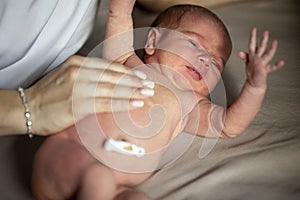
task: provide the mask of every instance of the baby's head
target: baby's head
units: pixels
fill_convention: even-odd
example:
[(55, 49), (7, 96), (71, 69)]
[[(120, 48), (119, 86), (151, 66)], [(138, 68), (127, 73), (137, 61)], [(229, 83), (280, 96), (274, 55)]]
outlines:
[(177, 5), (167, 9), (156, 18), (152, 25), (153, 29), (149, 33), (145, 50), (146, 54), (145, 59), (145, 63), (157, 63), (168, 66), (185, 77), (196, 92), (206, 95), (212, 90), (220, 78), (219, 74), (223, 71), (225, 64), (229, 58), (232, 48), (232, 43), (228, 31), (223, 23), (214, 13), (207, 9), (200, 6), (190, 5)]

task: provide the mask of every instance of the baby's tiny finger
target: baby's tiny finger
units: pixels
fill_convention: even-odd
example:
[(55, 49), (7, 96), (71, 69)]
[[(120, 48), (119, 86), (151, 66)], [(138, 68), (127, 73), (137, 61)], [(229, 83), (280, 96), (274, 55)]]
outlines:
[(275, 54), (277, 49), (278, 43), (278, 41), (276, 40), (274, 40), (271, 45), (268, 51), (267, 51), (263, 57), (265, 59), (266, 59), (267, 62), (271, 61)]
[(285, 62), (282, 60), (278, 61), (276, 63), (269, 66), (269, 70), (267, 71), (271, 72), (277, 70), (281, 68), (285, 65)]
[(253, 28), (251, 32), (249, 44), (249, 52), (251, 53), (255, 53), (257, 44), (256, 38), (257, 36), (257, 29), (255, 28)]
[(281, 60), (277, 62), (272, 66), (271, 65), (271, 70), (274, 71), (279, 69), (283, 67), (285, 63), (283, 62), (285, 61)]
[(238, 51), (238, 57), (243, 60), (244, 63), (247, 63), (248, 59), (248, 54), (245, 52), (240, 51), (239, 53)]
[(267, 45), (269, 38), (269, 31), (267, 30), (266, 29), (263, 33), (262, 39), (261, 40), (260, 45), (257, 51), (257, 54), (260, 56), (262, 56), (264, 53), (267, 47)]

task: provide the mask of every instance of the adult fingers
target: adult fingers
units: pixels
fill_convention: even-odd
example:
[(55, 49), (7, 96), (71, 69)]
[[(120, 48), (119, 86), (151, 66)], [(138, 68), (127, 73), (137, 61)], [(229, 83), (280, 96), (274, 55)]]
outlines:
[(127, 87), (128, 86), (115, 85), (108, 83), (93, 84), (87, 83), (79, 83), (74, 87), (73, 96), (74, 99), (95, 98), (101, 98), (116, 99), (120, 98), (125, 99), (142, 99), (148, 97), (150, 97), (154, 95), (154, 90), (151, 88), (141, 87), (143, 88)]
[(154, 87), (154, 82), (147, 80), (141, 79), (139, 76), (130, 74), (125, 74), (123, 73), (110, 70), (103, 70), (86, 68), (82, 68), (78, 74), (77, 81), (84, 82), (100, 82), (111, 83), (111, 84), (127, 86), (132, 87), (140, 87), (144, 86), (149, 87)]
[(103, 59), (93, 57), (89, 57), (89, 58), (84, 59), (84, 61), (81, 66), (84, 67), (88, 68), (95, 69), (109, 70), (117, 72), (124, 73), (134, 74), (132, 67), (130, 67), (117, 63), (113, 62)]
[(139, 71), (133, 70), (133, 68), (117, 63), (113, 62), (103, 59), (92, 57), (84, 57), (77, 55), (73, 55), (75, 56), (71, 56), (64, 64), (68, 66), (72, 65), (74, 66), (78, 66), (82, 68), (99, 69), (105, 70), (109, 70), (122, 73), (128, 74), (135, 75), (142, 79), (146, 79), (146, 74), (143, 73)]
[(113, 99), (113, 100), (105, 98), (89, 98), (82, 100), (80, 103), (76, 104), (76, 108), (75, 112), (78, 119), (81, 119), (81, 116), (85, 116), (88, 114), (98, 113), (113, 112), (126, 111), (138, 108), (144, 106), (144, 101), (140, 100), (132, 100), (128, 101), (127, 99)]

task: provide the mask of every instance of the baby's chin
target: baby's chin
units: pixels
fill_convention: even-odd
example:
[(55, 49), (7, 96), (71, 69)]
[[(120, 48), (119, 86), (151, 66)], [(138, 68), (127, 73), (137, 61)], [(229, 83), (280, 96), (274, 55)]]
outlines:
[(173, 84), (179, 89), (185, 91), (193, 91), (197, 92), (197, 88), (193, 88), (196, 87), (192, 85), (188, 79), (188, 78), (183, 75), (179, 73), (174, 73), (172, 79)]
[(196, 85), (194, 82), (193, 84), (189, 82), (187, 78), (183, 78), (183, 75), (174, 74), (173, 79), (173, 84), (179, 89), (185, 91), (189, 91), (193, 92), (197, 94), (197, 96), (205, 97), (209, 96), (209, 93), (207, 85), (206, 85), (204, 80), (199, 80)]

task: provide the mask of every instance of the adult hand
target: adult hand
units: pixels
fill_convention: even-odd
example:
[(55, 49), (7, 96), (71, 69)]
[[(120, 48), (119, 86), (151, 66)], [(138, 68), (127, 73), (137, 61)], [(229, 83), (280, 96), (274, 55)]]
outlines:
[[(120, 111), (143, 106), (143, 98), (153, 95), (153, 91), (154, 83), (145, 79), (146, 75), (138, 71), (133, 71), (132, 68), (115, 63), (111, 63), (102, 59), (94, 58), (87, 58), (79, 56), (72, 56), (64, 63), (58, 67), (34, 85), (25, 91), (26, 96), (28, 100), (31, 113), (31, 118), (33, 122), (33, 133), (40, 135), (48, 135), (62, 130), (68, 127), (74, 123), (73, 112), (73, 106), (76, 106), (77, 110), (76, 120), (81, 119), (90, 114), (108, 112), (112, 110), (111, 103), (112, 98), (114, 104), (113, 111)], [(76, 82), (76, 89), (72, 88)]]

